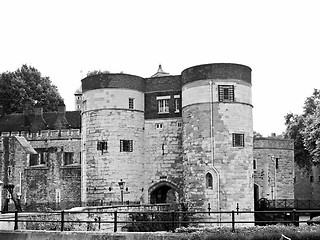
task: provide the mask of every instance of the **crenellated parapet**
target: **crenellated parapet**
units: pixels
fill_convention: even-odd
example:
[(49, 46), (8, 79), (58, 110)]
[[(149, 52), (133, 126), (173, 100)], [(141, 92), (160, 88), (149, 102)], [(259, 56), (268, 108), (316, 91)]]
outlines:
[(24, 131), (1, 132), (0, 131), (0, 136), (2, 137), (19, 136), (23, 136), (28, 140), (55, 140), (59, 139), (60, 140), (73, 138), (71, 139), (79, 139), (81, 138), (81, 134), (80, 129), (63, 129), (59, 130), (42, 130), (38, 132), (33, 133)]

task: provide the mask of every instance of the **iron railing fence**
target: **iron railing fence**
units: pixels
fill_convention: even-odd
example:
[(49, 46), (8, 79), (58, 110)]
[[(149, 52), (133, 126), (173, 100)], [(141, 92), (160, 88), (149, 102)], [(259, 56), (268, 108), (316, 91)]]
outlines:
[(277, 199), (275, 200), (268, 200), (268, 208), (271, 209), (290, 209), (305, 210), (314, 209), (312, 210), (319, 209), (320, 209), (320, 200), (309, 200), (289, 199)]
[[(231, 227), (231, 231), (235, 231), (236, 225), (243, 226), (247, 225), (251, 226), (256, 225), (289, 224), (299, 225), (299, 223), (311, 223), (307, 220), (299, 220), (299, 215), (309, 215), (313, 214), (320, 215), (320, 210), (310, 210), (306, 211), (293, 209), (295, 210), (267, 211), (212, 211), (198, 212), (176, 211), (162, 212), (164, 211), (148, 211), (144, 212), (138, 211), (134, 212), (130, 211), (106, 211), (108, 212), (97, 211), (83, 212), (85, 211), (73, 212), (68, 211), (40, 212), (21, 212), (15, 211), (13, 218), (5, 217), (0, 218), (0, 222), (13, 222), (14, 230), (19, 229), (19, 223), (24, 225), (26, 229), (36, 223), (41, 224), (51, 224), (51, 228), (45, 230), (67, 231), (74, 230), (73, 226), (77, 225), (82, 226), (82, 230), (89, 231), (112, 230), (114, 233), (121, 229), (133, 229), (138, 226), (149, 226), (148, 231), (150, 231), (150, 226), (155, 226), (162, 225), (163, 229), (167, 231), (174, 231), (176, 228), (192, 226), (197, 227), (201, 226), (203, 227), (208, 226), (212, 227), (227, 226)], [(254, 220), (246, 220), (245, 214), (252, 215), (247, 219), (256, 219)], [(283, 217), (266, 218), (268, 215), (279, 216)], [(320, 221), (315, 223), (320, 225)]]

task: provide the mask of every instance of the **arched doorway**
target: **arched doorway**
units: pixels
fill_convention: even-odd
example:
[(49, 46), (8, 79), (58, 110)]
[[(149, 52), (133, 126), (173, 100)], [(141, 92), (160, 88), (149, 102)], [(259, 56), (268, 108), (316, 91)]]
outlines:
[(149, 190), (150, 202), (151, 204), (166, 203), (175, 203), (179, 202), (180, 195), (177, 187), (173, 184), (169, 182), (165, 181), (161, 181), (161, 182), (154, 184)]

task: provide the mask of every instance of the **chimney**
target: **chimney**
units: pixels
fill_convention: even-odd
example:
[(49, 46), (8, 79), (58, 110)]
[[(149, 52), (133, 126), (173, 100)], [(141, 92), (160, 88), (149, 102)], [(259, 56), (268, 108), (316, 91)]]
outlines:
[(31, 132), (37, 132), (41, 130), (45, 130), (47, 127), (47, 123), (45, 121), (43, 117), (43, 108), (41, 107), (35, 107), (34, 110), (34, 117), (31, 123)]
[(276, 133), (271, 133), (271, 137), (274, 138), (276, 138)]
[(64, 104), (62, 104), (58, 106), (57, 118), (54, 124), (54, 128), (57, 129), (64, 129), (68, 128), (69, 125), (67, 120), (66, 117), (66, 108)]

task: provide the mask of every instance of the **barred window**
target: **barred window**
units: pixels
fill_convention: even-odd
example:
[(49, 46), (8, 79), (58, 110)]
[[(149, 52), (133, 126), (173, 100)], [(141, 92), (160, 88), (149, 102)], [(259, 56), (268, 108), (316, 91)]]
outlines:
[(233, 145), (231, 146), (236, 147), (244, 147), (244, 134), (240, 134), (234, 133), (232, 135), (232, 143)]
[(120, 140), (120, 152), (133, 152), (133, 140)]
[(134, 109), (134, 98), (129, 98), (129, 109)]
[(234, 102), (234, 86), (232, 85), (219, 85), (218, 88), (219, 93), (218, 94), (219, 98), (219, 102)]
[(107, 141), (98, 141), (97, 144), (97, 150), (105, 151), (104, 150), (106, 151), (108, 148)]

